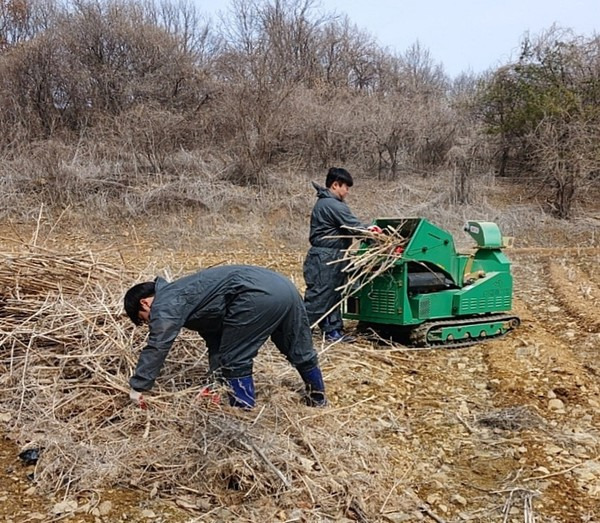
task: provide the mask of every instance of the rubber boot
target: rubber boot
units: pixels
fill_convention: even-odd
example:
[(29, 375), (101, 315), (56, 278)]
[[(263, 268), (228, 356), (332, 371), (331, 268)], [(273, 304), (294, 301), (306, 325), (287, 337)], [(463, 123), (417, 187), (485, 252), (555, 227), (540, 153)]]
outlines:
[(356, 341), (356, 338), (352, 336), (344, 334), (342, 330), (334, 330), (329, 332), (325, 333), (325, 341), (329, 342), (333, 342), (340, 341), (346, 343), (352, 343)]
[(301, 377), (305, 384), (306, 391), (307, 395), (306, 400), (308, 406), (317, 407), (323, 407), (327, 405), (327, 402), (325, 394), (325, 388), (321, 371), (318, 365), (309, 370), (300, 372)]
[(228, 378), (227, 381), (229, 388), (228, 394), (230, 406), (246, 409), (252, 409), (255, 405), (255, 393), (253, 376), (248, 376), (232, 378)]

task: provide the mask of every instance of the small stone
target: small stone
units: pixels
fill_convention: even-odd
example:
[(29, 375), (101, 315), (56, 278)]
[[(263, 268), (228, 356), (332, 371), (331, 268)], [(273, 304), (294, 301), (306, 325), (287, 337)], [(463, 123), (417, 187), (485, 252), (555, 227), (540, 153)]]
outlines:
[(467, 505), (467, 501), (464, 497), (459, 494), (455, 494), (451, 498), (453, 502), (464, 507), (465, 506)]
[(54, 505), (51, 511), (53, 514), (57, 515), (74, 512), (77, 508), (78, 504), (76, 500), (65, 500), (67, 501), (60, 502)]
[(578, 471), (577, 476), (580, 480), (588, 484), (596, 480), (596, 475), (591, 472), (587, 471)]
[(149, 519), (152, 519), (157, 517), (154, 511), (153, 511), (149, 509), (143, 509), (141, 513), (142, 517)]
[(547, 311), (551, 313), (556, 313), (561, 311), (560, 307), (554, 305), (547, 307)]
[(554, 391), (553, 390), (549, 390), (547, 394), (547, 398), (549, 399), (553, 399), (557, 397)]
[(515, 353), (518, 358), (524, 358), (535, 355), (535, 348), (531, 347), (520, 347), (516, 349)]
[(208, 512), (213, 506), (209, 498), (201, 498), (197, 500), (196, 505), (197, 508), (205, 512)]
[(391, 523), (403, 523), (407, 522), (414, 521), (412, 514), (408, 514), (400, 512), (394, 513), (388, 513), (383, 515), (384, 521)]
[(557, 411), (564, 411), (565, 406), (562, 400), (558, 399), (559, 398), (550, 399), (548, 403), (548, 407), (552, 410)]
[(441, 497), (438, 493), (434, 493), (427, 496), (426, 501), (431, 505), (435, 505), (441, 498)]
[(112, 502), (108, 501), (103, 501), (98, 507), (99, 515), (102, 516), (106, 516), (111, 512), (112, 508)]
[(544, 448), (547, 454), (554, 455), (555, 455), (559, 454), (563, 452), (562, 448), (556, 445), (552, 444), (547, 444)]
[(221, 507), (214, 512), (216, 519), (222, 521), (226, 521), (231, 520), (232, 516), (232, 512), (226, 508), (225, 507)]

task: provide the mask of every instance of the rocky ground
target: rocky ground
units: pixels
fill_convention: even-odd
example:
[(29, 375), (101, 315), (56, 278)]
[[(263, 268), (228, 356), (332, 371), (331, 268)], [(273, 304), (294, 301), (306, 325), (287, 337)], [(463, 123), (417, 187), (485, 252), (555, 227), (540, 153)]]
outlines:
[[(342, 344), (329, 348), (322, 358), (332, 410), (347, 409), (348, 423), (370, 424), (380, 449), (389, 449), (389, 477), (380, 488), (385, 490), (384, 502), (375, 507), (367, 501), (347, 508), (337, 520), (401, 522), (405, 521), (600, 522), (600, 281), (600, 249), (514, 249), (508, 253), (515, 266), (515, 311), (523, 321), (517, 331), (502, 339), (457, 350), (414, 350), (400, 345), (382, 346), (360, 338), (355, 344)], [(24, 464), (14, 443), (5, 437), (0, 444), (0, 521), (114, 521), (141, 522), (238, 520), (235, 506), (198, 508), (134, 489), (112, 486), (83, 494), (77, 500), (40, 493), (35, 484), (35, 466)], [(207, 264), (211, 257), (269, 266), (292, 277), (300, 288), (302, 251), (276, 249), (259, 252), (235, 251), (204, 256), (200, 262)], [(266, 513), (264, 520), (311, 521), (311, 512), (299, 508)], [(357, 463), (349, 479), (360, 481), (359, 469), (365, 473), (380, 463)], [(344, 359), (354, 372), (341, 375), (335, 362)], [(187, 257), (183, 264), (191, 269), (199, 260)], [(141, 252), (146, 258), (156, 256), (157, 264), (166, 262), (153, 253)], [(177, 263), (177, 252), (170, 261)]]

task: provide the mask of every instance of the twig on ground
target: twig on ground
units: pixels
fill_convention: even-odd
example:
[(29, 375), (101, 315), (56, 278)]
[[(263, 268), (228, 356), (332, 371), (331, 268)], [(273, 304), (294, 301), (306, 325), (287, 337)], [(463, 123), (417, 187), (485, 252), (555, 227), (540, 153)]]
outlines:
[(421, 500), (418, 496), (413, 490), (409, 488), (406, 491), (416, 504), (418, 509), (423, 512), (427, 515), (432, 519), (438, 523), (446, 523), (446, 521), (432, 511), (426, 503)]
[(565, 469), (552, 473), (545, 474), (540, 476), (535, 476), (527, 478), (522, 479), (521, 481), (526, 482), (544, 479), (556, 476), (565, 474), (577, 468), (586, 464), (587, 463), (597, 461), (600, 456), (599, 454), (593, 458), (574, 465)]

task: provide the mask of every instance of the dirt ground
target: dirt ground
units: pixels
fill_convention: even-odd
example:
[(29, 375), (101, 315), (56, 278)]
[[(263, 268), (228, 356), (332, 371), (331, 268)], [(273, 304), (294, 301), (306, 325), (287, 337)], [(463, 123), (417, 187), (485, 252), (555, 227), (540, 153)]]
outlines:
[[(337, 374), (333, 359), (324, 358), (323, 368), (331, 403), (329, 409), (348, 409), (349, 417), (374, 422), (378, 445), (401, 457), (388, 484), (386, 501), (375, 514), (348, 507), (345, 514), (346, 521), (409, 521), (600, 522), (600, 248), (513, 249), (507, 252), (513, 263), (515, 282), (515, 311), (523, 321), (517, 331), (502, 339), (457, 350), (411, 350), (400, 345), (383, 346), (361, 339), (352, 344), (340, 344), (330, 349), (355, 362), (355, 372), (347, 376)], [(62, 497), (41, 495), (31, 478), (35, 467), (25, 465), (18, 457), (19, 450), (9, 438), (0, 440), (0, 521), (128, 521), (174, 522), (236, 519), (235, 507), (224, 507), (221, 517), (212, 510), (210, 518), (198, 510), (136, 490), (110, 486), (82, 497), (76, 510), (64, 510)], [(304, 252), (285, 246), (270, 246), (256, 250), (233, 249), (219, 252), (158, 252), (139, 244), (122, 252), (127, 262), (142, 258), (186, 271), (220, 261), (261, 264), (288, 275), (302, 288), (301, 265)], [(280, 521), (310, 521), (299, 512), (281, 510), (271, 518)], [(3, 247), (14, 249), (14, 243), (3, 240)], [(394, 497), (405, 500), (400, 511)]]

